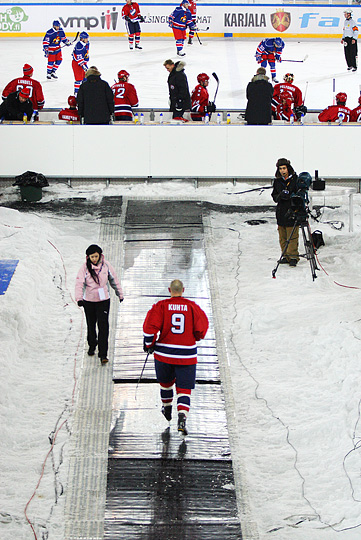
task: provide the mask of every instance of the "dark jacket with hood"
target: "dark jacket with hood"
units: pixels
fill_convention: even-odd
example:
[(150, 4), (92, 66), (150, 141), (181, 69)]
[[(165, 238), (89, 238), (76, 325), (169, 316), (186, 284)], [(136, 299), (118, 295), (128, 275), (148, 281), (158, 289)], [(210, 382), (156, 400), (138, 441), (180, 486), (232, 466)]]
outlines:
[(253, 125), (266, 125), (271, 123), (271, 102), (273, 94), (273, 88), (272, 84), (268, 82), (269, 79), (266, 75), (258, 74), (252, 78), (251, 82), (247, 85), (246, 96), (248, 101), (245, 116), (246, 123)]
[(100, 74), (98, 70), (91, 68), (86, 72), (86, 79), (80, 86), (77, 97), (79, 115), (84, 119), (84, 124), (109, 124), (111, 116), (114, 112), (114, 100), (113, 93), (108, 83), (100, 78)]
[(291, 207), (291, 194), (297, 192), (297, 175), (294, 171), (286, 180), (281, 176), (277, 176), (274, 181), (272, 195), (273, 200), (277, 203), (276, 214), (277, 225), (285, 227), (293, 227), (294, 223), (294, 219), (287, 214)]
[(3, 102), (0, 106), (0, 118), (4, 118), (5, 120), (9, 120), (22, 121), (25, 113), (27, 116), (27, 118), (30, 122), (33, 112), (33, 107), (31, 102), (28, 98), (25, 102), (21, 103), (18, 96), (19, 92), (17, 91), (9, 94), (7, 98)]
[(187, 78), (184, 70), (185, 62), (179, 61), (175, 63), (175, 66), (169, 74), (168, 78), (168, 82), (170, 102), (170, 111), (175, 112), (176, 109), (181, 110), (189, 110), (191, 107), (191, 101)]

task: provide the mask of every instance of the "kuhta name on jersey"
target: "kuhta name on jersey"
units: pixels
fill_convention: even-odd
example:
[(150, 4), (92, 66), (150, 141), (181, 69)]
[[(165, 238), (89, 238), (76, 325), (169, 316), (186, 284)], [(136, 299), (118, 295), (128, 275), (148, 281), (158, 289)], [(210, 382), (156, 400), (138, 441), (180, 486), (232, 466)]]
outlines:
[(168, 304), (168, 310), (173, 311), (187, 311), (187, 305), (179, 304)]

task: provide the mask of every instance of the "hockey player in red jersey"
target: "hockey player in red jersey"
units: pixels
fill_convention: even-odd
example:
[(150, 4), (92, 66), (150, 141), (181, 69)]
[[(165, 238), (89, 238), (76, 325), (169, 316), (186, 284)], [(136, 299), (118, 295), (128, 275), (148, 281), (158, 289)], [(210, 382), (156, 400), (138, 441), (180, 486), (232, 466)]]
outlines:
[(272, 112), (276, 111), (278, 105), (280, 105), (280, 100), (279, 98), (281, 93), (286, 93), (289, 99), (291, 100), (292, 108), (299, 108), (302, 104), (302, 95), (301, 91), (298, 87), (293, 84), (294, 79), (294, 75), (291, 73), (286, 73), (284, 76), (284, 83), (279, 83), (274, 86), (274, 89), (272, 101)]
[(125, 70), (120, 70), (118, 73), (118, 82), (111, 87), (114, 94), (115, 114), (115, 119), (119, 121), (132, 121), (133, 119), (132, 107), (137, 107), (139, 103), (137, 93), (134, 85), (128, 82), (130, 74)]
[(215, 104), (209, 101), (209, 94), (207, 88), (209, 81), (209, 76), (205, 73), (200, 73), (197, 78), (199, 84), (193, 89), (191, 96), (191, 117), (193, 121), (200, 121), (204, 120), (206, 113), (210, 114), (216, 110)]
[(140, 22), (145, 22), (144, 17), (140, 13), (140, 9), (138, 3), (134, 2), (131, 0), (126, 0), (126, 5), (122, 9), (122, 17), (125, 21), (128, 37), (129, 47), (132, 51), (133, 47), (134, 37), (135, 39), (135, 49), (143, 49), (140, 45), (140, 37), (141, 31)]
[(30, 99), (32, 103), (34, 111), (40, 111), (44, 106), (45, 102), (42, 88), (41, 83), (32, 78), (33, 72), (33, 68), (28, 64), (24, 64), (23, 69), (23, 76), (15, 79), (8, 83), (4, 89), (2, 94), (2, 98), (5, 99), (10, 93), (21, 90), (23, 88), (29, 88), (30, 92)]
[(197, 8), (196, 1), (194, 0), (189, 0), (189, 3), (188, 8), (191, 13), (192, 17), (192, 20), (195, 26), (189, 28), (189, 33), (188, 44), (192, 46), (195, 31), (194, 29), (196, 25), (197, 13)]
[(343, 92), (339, 92), (336, 96), (336, 105), (332, 105), (328, 107), (319, 114), (318, 119), (321, 122), (350, 122), (351, 111), (346, 105), (347, 98), (347, 94)]
[(70, 123), (76, 122), (80, 122), (80, 117), (77, 108), (77, 100), (75, 96), (69, 96), (68, 98), (68, 102), (69, 108), (65, 108), (60, 111), (58, 116), (60, 120), (64, 120)]
[(197, 355), (197, 349), (196, 342), (204, 338), (208, 329), (208, 318), (202, 309), (194, 302), (183, 297), (184, 288), (182, 282), (177, 279), (171, 282), (169, 290), (171, 297), (157, 302), (148, 312), (143, 325), (144, 341), (144, 350), (150, 352), (154, 351), (155, 367), (157, 379), (160, 384), (160, 395), (163, 406), (162, 413), (169, 422), (172, 417), (173, 387), (175, 383), (177, 396), (178, 430), (181, 434), (187, 435), (186, 419), (190, 406), (190, 395), (195, 386)]
[(361, 95), (358, 99), (358, 103), (359, 103), (358, 107), (357, 107), (351, 111), (350, 120), (352, 122), (361, 122)]
[(288, 122), (294, 114), (293, 109), (293, 102), (288, 93), (286, 92), (281, 92), (278, 96), (277, 101), (277, 105), (274, 109), (272, 105), (272, 115), (275, 120), (283, 120)]

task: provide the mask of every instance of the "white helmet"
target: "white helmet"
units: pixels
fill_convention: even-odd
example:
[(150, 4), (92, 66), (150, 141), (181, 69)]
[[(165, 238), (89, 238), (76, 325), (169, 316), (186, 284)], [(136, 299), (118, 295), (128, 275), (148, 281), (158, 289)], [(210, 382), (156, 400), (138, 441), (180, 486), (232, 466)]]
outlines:
[(343, 13), (345, 14), (349, 14), (352, 15), (353, 11), (350, 9), (345, 9)]

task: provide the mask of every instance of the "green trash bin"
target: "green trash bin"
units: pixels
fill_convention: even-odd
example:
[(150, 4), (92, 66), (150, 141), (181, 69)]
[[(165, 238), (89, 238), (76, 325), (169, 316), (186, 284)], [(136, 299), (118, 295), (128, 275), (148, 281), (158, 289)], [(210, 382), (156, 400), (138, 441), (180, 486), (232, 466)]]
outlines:
[(30, 202), (34, 202), (38, 201), (42, 199), (42, 188), (40, 187), (28, 186), (20, 186), (21, 200), (24, 201)]

